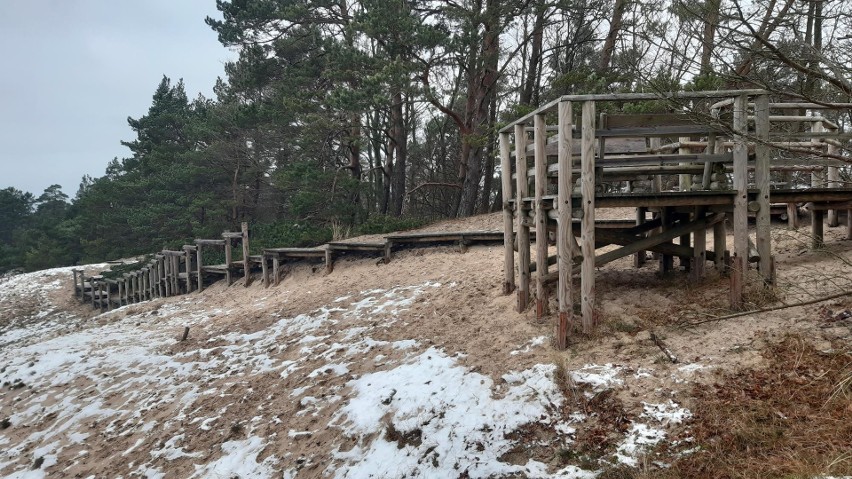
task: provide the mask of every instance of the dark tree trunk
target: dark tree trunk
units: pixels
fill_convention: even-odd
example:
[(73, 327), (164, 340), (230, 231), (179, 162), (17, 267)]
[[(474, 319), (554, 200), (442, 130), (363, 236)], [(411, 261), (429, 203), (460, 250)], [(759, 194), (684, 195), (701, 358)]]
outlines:
[(390, 115), (391, 123), (391, 138), (396, 158), (391, 177), (391, 199), (389, 213), (394, 216), (401, 216), (405, 197), (406, 162), (407, 162), (407, 131), (405, 123), (405, 118), (403, 110), (403, 101), (401, 92), (398, 90), (393, 93)]

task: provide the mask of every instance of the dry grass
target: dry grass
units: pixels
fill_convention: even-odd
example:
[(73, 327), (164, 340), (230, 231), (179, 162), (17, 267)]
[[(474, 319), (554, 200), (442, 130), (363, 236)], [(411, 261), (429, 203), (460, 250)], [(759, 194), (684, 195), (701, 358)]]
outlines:
[(669, 469), (659, 471), (658, 477), (771, 478), (812, 478), (821, 474), (852, 475), (852, 397), (838, 392), (849, 385), (850, 354), (841, 352), (827, 353), (816, 351), (807, 341), (792, 336), (766, 350), (765, 355), (770, 363), (768, 368), (760, 370), (747, 370), (726, 375), (712, 387), (700, 386), (694, 390), (692, 434), (700, 450), (691, 454), (683, 455), (674, 450), (666, 451), (673, 459)]

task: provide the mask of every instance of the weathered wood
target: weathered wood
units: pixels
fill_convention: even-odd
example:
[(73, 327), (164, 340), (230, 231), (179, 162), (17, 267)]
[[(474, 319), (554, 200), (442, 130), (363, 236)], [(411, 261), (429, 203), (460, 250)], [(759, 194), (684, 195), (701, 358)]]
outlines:
[(208, 246), (223, 246), (226, 244), (226, 240), (222, 239), (195, 239), (194, 242), (196, 245), (203, 246), (201, 245)]
[(572, 231), (572, 203), (571, 198), (573, 186), (573, 170), (570, 154), (573, 150), (573, 117), (572, 104), (568, 102), (560, 102), (558, 108), (558, 169), (559, 173), (558, 186), (558, 226), (557, 235), (558, 279), (558, 292), (559, 314), (557, 329), (557, 348), (563, 351), (567, 346), (567, 339), (570, 325), (573, 320), (573, 283), (571, 271), (573, 264), (575, 240)]
[(528, 194), (527, 163), (525, 153), (527, 137), (523, 125), (519, 124), (515, 126), (516, 174), (516, 200), (515, 205), (518, 213), (517, 217), (518, 273), (519, 280), (517, 294), (517, 312), (523, 312), (529, 303), (530, 262), (530, 239), (529, 228), (523, 222), (525, 204), (523, 200)]
[(501, 177), (504, 238), (504, 273), (503, 294), (509, 294), (514, 291), (515, 287), (513, 238), (513, 213), (510, 201), (512, 197), (512, 182), (511, 153), (510, 138), (509, 133), (500, 133), (499, 138), (501, 165)]
[(232, 258), (232, 237), (233, 233), (226, 232), (221, 235), (226, 239), (224, 247), (225, 251), (225, 264), (227, 268), (225, 272), (226, 276), (226, 280), (227, 286), (231, 286), (232, 282), (232, 278), (231, 271), (233, 259)]
[[(646, 224), (647, 207), (636, 207), (635, 214), (636, 212), (636, 218), (635, 222), (637, 227), (642, 227)], [(646, 253), (644, 250), (640, 250), (635, 254), (634, 259), (634, 268), (641, 268), (644, 264), (646, 260)]]
[(746, 163), (748, 159), (747, 133), (747, 96), (741, 95), (734, 98), (733, 125), (735, 145), (733, 150), (734, 156), (733, 188), (736, 193), (734, 200), (733, 227), (734, 231), (734, 267), (731, 272), (731, 305), (732, 309), (740, 309), (743, 303), (742, 288), (744, 277), (748, 264), (746, 260), (748, 252), (748, 217), (747, 204), (748, 200)]
[(332, 273), (333, 269), (333, 254), (331, 249), (327, 248), (325, 248), (325, 259), (326, 273), (328, 274)]
[(273, 269), (274, 285), (278, 287), (280, 280), (280, 261), (278, 255), (274, 255), (270, 257), (272, 258)]
[(268, 266), (268, 259), (265, 255), (261, 255), (262, 279), (262, 284), (265, 288), (270, 286)]
[(543, 274), (547, 274), (547, 262), (542, 260), (548, 256), (547, 226), (547, 218), (543, 199), (547, 192), (547, 178), (546, 173), (547, 167), (545, 149), (546, 140), (545, 119), (544, 115), (538, 115), (534, 118), (535, 174), (534, 180), (535, 204), (534, 208), (536, 228), (536, 257), (542, 259), (539, 263), (540, 273), (536, 277), (536, 316), (539, 320), (548, 314), (548, 302), (545, 285), (541, 279)]
[(197, 286), (197, 291), (200, 293), (203, 289), (203, 276), (202, 271), (203, 265), (202, 244), (197, 244), (196, 257), (196, 264)]
[(740, 256), (735, 256), (731, 258), (730, 275), (730, 306), (732, 310), (742, 310), (744, 306), (744, 276), (746, 265), (745, 257)]
[(713, 232), (713, 250), (715, 257), (714, 261), (716, 269), (722, 274), (727, 274), (725, 262), (724, 263), (725, 252), (727, 249), (727, 231), (725, 221), (720, 221), (714, 225)]
[[(705, 268), (707, 259), (706, 242), (706, 228), (696, 229), (693, 233), (693, 250), (692, 261), (690, 269), (692, 279), (697, 282), (705, 277)], [(697, 220), (703, 218), (705, 214), (704, 208), (700, 207), (696, 207), (694, 217)], [(724, 221), (723, 217), (720, 221)]]
[(248, 287), (250, 284), (250, 272), (251, 272), (249, 252), (249, 231), (247, 222), (241, 222), (241, 236), (243, 260), (244, 276), (244, 287)]
[[(673, 222), (673, 212), (671, 207), (665, 207), (660, 210), (659, 214), (661, 223), (660, 232), (659, 234), (665, 234), (670, 229)], [(665, 274), (673, 269), (673, 256), (665, 253), (659, 255), (659, 271), (661, 274)]]
[(811, 211), (812, 227), (812, 249), (818, 249), (824, 247), (824, 210), (820, 209), (815, 209)]
[(756, 130), (755, 159), (755, 179), (759, 209), (756, 213), (756, 243), (759, 260), (758, 269), (764, 281), (768, 285), (774, 284), (774, 280), (772, 276), (771, 259), (770, 190), (770, 149), (767, 143), (769, 139), (770, 126), (769, 117), (769, 99), (767, 95), (761, 95), (755, 98), (755, 126)]
[(594, 228), (595, 218), (595, 165), (594, 150), (595, 128), (595, 103), (591, 101), (583, 102), (582, 114), (581, 147), (582, 151), (581, 178), (581, 191), (583, 215), (581, 222), (581, 247), (583, 259), (581, 270), (581, 307), (583, 330), (586, 334), (591, 333), (594, 326), (595, 318), (594, 312), (595, 304), (595, 232)]
[[(828, 188), (839, 188), (841, 184), (840, 183), (839, 168), (836, 166), (830, 166), (827, 168), (828, 182)], [(839, 226), (839, 218), (838, 211), (834, 209), (828, 211), (828, 226), (833, 227)], [(833, 144), (829, 144), (827, 148), (827, 154), (837, 156), (839, 153), (839, 149), (837, 145)], [(836, 127), (832, 133), (837, 133)]]

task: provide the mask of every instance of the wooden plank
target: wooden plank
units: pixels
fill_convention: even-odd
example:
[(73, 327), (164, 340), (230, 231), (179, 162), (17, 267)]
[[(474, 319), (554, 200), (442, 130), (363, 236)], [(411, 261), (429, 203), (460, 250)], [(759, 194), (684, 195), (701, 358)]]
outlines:
[(557, 349), (564, 350), (567, 346), (569, 327), (573, 319), (573, 288), (571, 271), (575, 254), (573, 248), (575, 243), (572, 231), (572, 203), (571, 198), (573, 187), (573, 181), (572, 162), (569, 154), (573, 149), (573, 119), (572, 104), (568, 102), (560, 102), (558, 108), (558, 138), (559, 154), (558, 167), (559, 171), (558, 186), (558, 223), (557, 238), (558, 276), (559, 280), (557, 285), (559, 309), (559, 317), (557, 329)]
[(595, 129), (595, 102), (587, 101), (582, 105), (581, 156), (581, 192), (583, 216), (581, 220), (581, 252), (583, 257), (581, 269), (581, 307), (583, 331), (587, 334), (591, 333), (594, 325), (595, 291), (594, 277), (595, 259), (595, 233), (594, 229), (595, 217), (595, 164), (594, 151)]
[(327, 244), (328, 248), (334, 251), (353, 251), (376, 252), (383, 253), (386, 243), (387, 242), (332, 242)]
[(263, 249), (264, 254), (271, 255), (276, 255), (282, 257), (307, 257), (324, 258), (325, 254), (325, 248), (295, 248), (284, 247), (280, 248), (267, 248)]
[(599, 130), (595, 131), (595, 136), (600, 137), (612, 138), (625, 137), (670, 137), (679, 136), (706, 135), (710, 132), (723, 133), (724, 131), (709, 125), (663, 125), (659, 126), (641, 127), (619, 129)]
[(770, 221), (771, 217), (770, 198), (770, 149), (768, 145), (770, 127), (769, 114), (769, 99), (767, 95), (761, 95), (755, 98), (755, 132), (756, 136), (755, 147), (755, 184), (757, 191), (757, 202), (759, 209), (756, 213), (756, 245), (759, 257), (758, 269), (766, 285), (774, 283), (771, 253), (771, 228)]
[(248, 287), (250, 284), (250, 275), (251, 267), (250, 269), (249, 240), (249, 231), (247, 222), (241, 222), (241, 236), (243, 260), (244, 278), (244, 287)]
[[(545, 153), (546, 135), (545, 116), (537, 115), (534, 119), (535, 173), (534, 181), (535, 191), (536, 256), (543, 259), (548, 257), (548, 251), (547, 218), (543, 199), (547, 192), (547, 161)], [(540, 261), (542, 270), (536, 277), (536, 316), (539, 320), (548, 314), (548, 300), (545, 285), (541, 279), (547, 272), (547, 261)]]
[(526, 309), (529, 300), (530, 262), (530, 237), (529, 228), (524, 224), (523, 219), (524, 204), (523, 200), (528, 194), (527, 161), (524, 153), (527, 139), (523, 125), (517, 124), (515, 128), (516, 168), (516, 202), (517, 218), (518, 272), (519, 280), (517, 294), (517, 311), (522, 312)]
[(221, 239), (195, 239), (194, 242), (196, 245), (217, 246), (224, 246), (227, 240)]
[(200, 293), (203, 289), (203, 277), (202, 270), (203, 266), (202, 245), (199, 244), (196, 253), (196, 263), (197, 285), (197, 291)]
[(227, 240), (228, 239), (232, 239), (230, 240), (237, 239), (241, 239), (242, 237), (242, 232), (223, 232), (222, 234), (222, 238)]
[(515, 290), (514, 261), (513, 234), (513, 211), (509, 200), (512, 198), (512, 176), (510, 142), (509, 133), (500, 133), (499, 138), (499, 142), (501, 162), (501, 181), (503, 206), (504, 250), (504, 273), (503, 294), (509, 294)]
[(658, 234), (643, 238), (615, 250), (597, 256), (593, 261), (593, 266), (602, 266), (612, 261), (632, 254), (643, 249), (650, 249), (654, 246), (674, 239), (684, 234), (699, 230), (703, 231), (707, 228), (716, 223), (724, 220), (724, 213), (718, 213), (716, 214), (685, 223), (671, 228)]
[(624, 129), (642, 127), (669, 126), (695, 126), (702, 123), (696, 116), (680, 113), (651, 113), (649, 114), (608, 114), (606, 121), (606, 128), (611, 129)]
[(746, 163), (748, 159), (747, 130), (747, 96), (742, 95), (735, 97), (733, 111), (733, 125), (735, 145), (733, 149), (734, 157), (733, 188), (736, 193), (734, 200), (733, 224), (734, 232), (734, 267), (731, 272), (732, 279), (731, 286), (731, 309), (738, 310), (743, 307), (743, 288), (744, 276), (748, 264), (746, 260), (748, 253), (748, 217), (747, 204), (748, 200)]

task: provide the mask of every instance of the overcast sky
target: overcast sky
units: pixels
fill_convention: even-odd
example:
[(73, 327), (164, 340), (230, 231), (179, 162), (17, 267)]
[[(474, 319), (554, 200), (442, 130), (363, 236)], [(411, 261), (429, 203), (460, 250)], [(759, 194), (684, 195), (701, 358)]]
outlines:
[(137, 118), (147, 113), (155, 89), (164, 74), (175, 82), (182, 77), (190, 100), (200, 92), (210, 98), (217, 76), (224, 76), (224, 62), (237, 56), (218, 43), (217, 36), (203, 21), (207, 15), (220, 18), (212, 0), (0, 0), (0, 166), (0, 189), (10, 186), (38, 195), (51, 184), (60, 184), (69, 198), (75, 196), (82, 175), (102, 176), (111, 158), (129, 156), (129, 150), (120, 144), (120, 140), (131, 140), (135, 136), (127, 124), (127, 116)]

